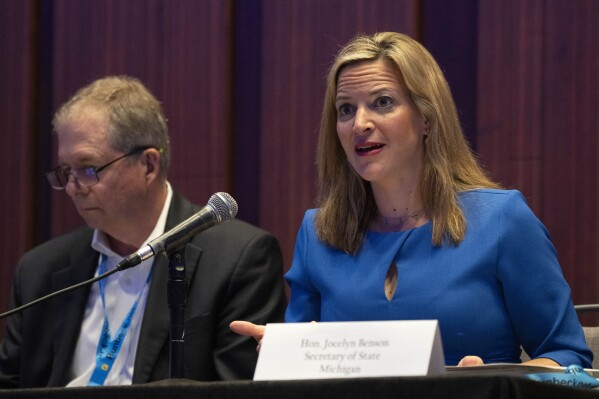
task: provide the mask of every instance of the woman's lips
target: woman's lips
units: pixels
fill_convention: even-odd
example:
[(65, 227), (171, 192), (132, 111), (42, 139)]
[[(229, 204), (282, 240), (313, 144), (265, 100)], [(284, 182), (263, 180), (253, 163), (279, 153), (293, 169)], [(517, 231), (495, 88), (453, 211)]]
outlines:
[(355, 147), (355, 150), (358, 156), (367, 156), (376, 154), (380, 152), (384, 146), (384, 144), (373, 143), (369, 143), (367, 144), (363, 144)]

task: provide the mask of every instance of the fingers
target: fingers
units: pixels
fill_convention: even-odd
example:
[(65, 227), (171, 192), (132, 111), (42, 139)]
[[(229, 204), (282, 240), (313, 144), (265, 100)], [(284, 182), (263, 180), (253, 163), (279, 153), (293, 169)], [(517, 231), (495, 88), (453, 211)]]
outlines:
[(232, 321), (230, 325), (231, 330), (238, 334), (246, 336), (250, 336), (259, 341), (263, 338), (265, 326), (261, 325), (257, 325), (253, 323), (245, 321)]
[(458, 364), (458, 366), (475, 366), (484, 365), (483, 361), (480, 357), (476, 356), (464, 356), (466, 357), (462, 358)]
[(230, 325), (231, 330), (238, 334), (246, 336), (250, 336), (254, 338), (258, 343), (256, 350), (259, 352), (261, 347), (263, 335), (264, 335), (265, 326), (261, 325), (257, 325), (253, 323), (245, 321), (232, 321)]

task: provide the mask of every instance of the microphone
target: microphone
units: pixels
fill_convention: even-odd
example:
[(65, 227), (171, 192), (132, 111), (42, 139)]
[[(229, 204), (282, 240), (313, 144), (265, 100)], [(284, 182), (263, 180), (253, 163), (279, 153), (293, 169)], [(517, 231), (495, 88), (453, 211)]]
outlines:
[(235, 200), (227, 193), (223, 192), (219, 192), (212, 195), (207, 205), (198, 212), (169, 231), (154, 239), (134, 253), (123, 259), (115, 268), (120, 271), (136, 266), (142, 262), (154, 256), (163, 252), (171, 252), (178, 249), (195, 235), (213, 226), (229, 220), (235, 217), (238, 210), (238, 206)]
[(238, 209), (236, 201), (227, 193), (221, 192), (212, 195), (207, 205), (198, 212), (172, 229), (153, 240), (139, 250), (125, 258), (113, 269), (86, 281), (70, 286), (37, 299), (6, 312), (0, 314), (0, 319), (4, 318), (47, 300), (103, 279), (119, 271), (138, 265), (143, 261), (163, 252), (170, 252), (179, 248), (195, 235), (217, 224), (230, 220), (236, 216)]
[(113, 269), (86, 281), (70, 286), (37, 299), (6, 312), (0, 314), (0, 320), (37, 304), (60, 295), (93, 283), (125, 269), (138, 265), (143, 261), (163, 252), (170, 252), (178, 249), (195, 235), (217, 224), (230, 220), (236, 216), (238, 209), (236, 201), (227, 193), (221, 192), (212, 195), (207, 205), (198, 212), (172, 229), (153, 240), (139, 250), (125, 258)]

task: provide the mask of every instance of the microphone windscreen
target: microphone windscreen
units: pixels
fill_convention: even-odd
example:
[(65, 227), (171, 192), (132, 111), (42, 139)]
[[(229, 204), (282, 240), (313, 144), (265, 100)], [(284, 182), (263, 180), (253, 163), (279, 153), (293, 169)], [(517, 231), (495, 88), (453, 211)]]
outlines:
[(219, 222), (223, 222), (235, 217), (238, 211), (238, 207), (237, 203), (232, 196), (227, 193), (223, 192), (219, 192), (212, 195), (207, 204), (216, 212), (217, 216)]

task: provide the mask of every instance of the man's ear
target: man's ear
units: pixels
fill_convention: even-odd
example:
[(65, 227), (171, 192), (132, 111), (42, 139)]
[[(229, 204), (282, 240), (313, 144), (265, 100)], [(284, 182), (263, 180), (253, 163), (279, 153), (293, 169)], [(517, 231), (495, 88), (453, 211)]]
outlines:
[(143, 156), (143, 161), (145, 165), (146, 169), (145, 175), (147, 179), (155, 179), (159, 176), (160, 172), (160, 162), (161, 156), (160, 151), (154, 148), (151, 148), (144, 151)]

